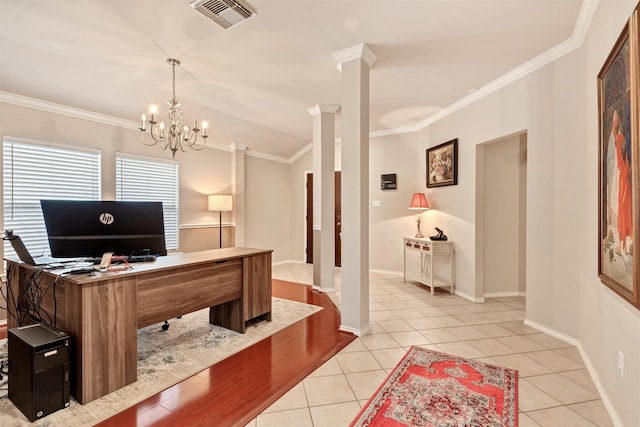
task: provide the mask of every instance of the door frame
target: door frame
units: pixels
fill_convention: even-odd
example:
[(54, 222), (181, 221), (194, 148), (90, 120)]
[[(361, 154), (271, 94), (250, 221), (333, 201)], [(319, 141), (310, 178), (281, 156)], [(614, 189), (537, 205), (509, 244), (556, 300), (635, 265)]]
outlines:
[[(304, 223), (304, 249), (303, 258), (306, 263), (313, 263), (313, 199), (313, 171), (304, 171), (304, 214), (305, 218)], [(335, 254), (334, 265), (340, 268), (341, 264), (341, 185), (341, 170), (334, 170), (334, 177), (335, 186), (334, 191), (334, 226)]]

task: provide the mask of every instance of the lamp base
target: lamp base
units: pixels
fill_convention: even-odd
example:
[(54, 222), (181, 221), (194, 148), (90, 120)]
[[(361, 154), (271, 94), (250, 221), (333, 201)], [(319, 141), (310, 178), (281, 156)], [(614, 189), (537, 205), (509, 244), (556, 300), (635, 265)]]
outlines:
[(417, 232), (415, 236), (417, 238), (424, 238), (424, 235), (422, 234), (421, 227), (421, 223), (422, 221), (419, 213), (416, 217), (417, 228)]

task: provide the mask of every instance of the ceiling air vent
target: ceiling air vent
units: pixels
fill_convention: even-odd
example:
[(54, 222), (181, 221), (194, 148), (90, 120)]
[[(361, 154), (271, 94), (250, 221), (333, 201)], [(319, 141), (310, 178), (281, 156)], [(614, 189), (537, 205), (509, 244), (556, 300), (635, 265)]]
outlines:
[(217, 23), (226, 29), (239, 23), (253, 16), (256, 12), (251, 6), (239, 0), (195, 0), (189, 4), (208, 18)]

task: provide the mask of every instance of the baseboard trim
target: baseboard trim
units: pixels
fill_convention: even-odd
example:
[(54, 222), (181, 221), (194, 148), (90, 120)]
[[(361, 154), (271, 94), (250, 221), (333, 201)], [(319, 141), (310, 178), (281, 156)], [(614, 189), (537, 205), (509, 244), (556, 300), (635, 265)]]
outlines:
[(577, 346), (579, 352), (591, 377), (603, 403), (610, 417), (612, 422), (615, 427), (624, 427), (619, 417), (615, 408), (607, 394), (594, 366), (593, 365), (584, 348), (580, 342), (579, 342)]
[(320, 287), (321, 286), (312, 285), (312, 289), (317, 291), (327, 293), (336, 292), (337, 290), (337, 288), (335, 286), (330, 288)]
[(306, 264), (306, 262), (298, 260), (283, 260), (285, 261), (281, 261), (272, 263), (272, 266), (276, 266), (290, 263), (299, 264)]
[(596, 370), (587, 353), (579, 340), (562, 333), (529, 319), (525, 319), (524, 324), (561, 340), (575, 346), (578, 350), (587, 370), (610, 417), (615, 427), (624, 427), (598, 375)]
[(384, 270), (374, 269), (370, 269), (370, 272), (382, 274), (388, 274), (392, 275), (401, 276), (403, 275), (403, 273), (398, 271)]
[(349, 327), (346, 326), (341, 324), (339, 328), (340, 331), (347, 332), (355, 335), (359, 337), (367, 334), (370, 333), (372, 328), (371, 323), (366, 324), (362, 329), (357, 329)]
[(497, 292), (485, 293), (484, 296), (486, 298), (494, 298), (507, 297), (522, 296), (526, 296), (526, 292), (516, 291), (512, 291), (510, 292)]
[(524, 324), (547, 334), (559, 339), (567, 343), (577, 347), (579, 343), (578, 340), (570, 336), (560, 332), (541, 324), (529, 319), (525, 318)]
[(474, 303), (484, 303), (486, 298), (482, 297), (477, 297), (477, 298), (463, 292), (457, 289), (455, 289), (454, 294)]

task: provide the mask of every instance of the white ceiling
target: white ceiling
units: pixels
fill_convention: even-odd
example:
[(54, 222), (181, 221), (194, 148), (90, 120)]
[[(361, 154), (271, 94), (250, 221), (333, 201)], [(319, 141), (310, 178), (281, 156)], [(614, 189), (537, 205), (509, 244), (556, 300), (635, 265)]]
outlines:
[(187, 0), (0, 0), (0, 91), (46, 101), (136, 122), (151, 103), (157, 103), (162, 114), (171, 95), (171, 69), (165, 60), (171, 56), (183, 61), (176, 73), (176, 93), (183, 106), (186, 122), (204, 119), (210, 121), (210, 141), (225, 144), (237, 143), (262, 153), (289, 158), (308, 145), (312, 137), (312, 119), (307, 109), (317, 104), (340, 104), (341, 78), (333, 53), (365, 42), (378, 58), (370, 73), (370, 127), (373, 132), (418, 125), (425, 119), (570, 38), (578, 21), (583, 0), (248, 0), (258, 14), (238, 25), (226, 30), (195, 11)]

